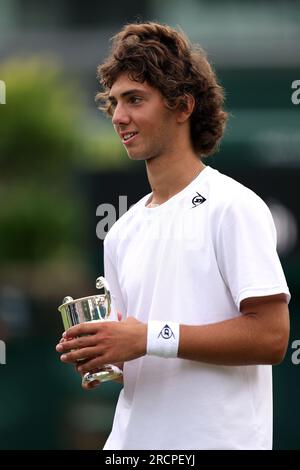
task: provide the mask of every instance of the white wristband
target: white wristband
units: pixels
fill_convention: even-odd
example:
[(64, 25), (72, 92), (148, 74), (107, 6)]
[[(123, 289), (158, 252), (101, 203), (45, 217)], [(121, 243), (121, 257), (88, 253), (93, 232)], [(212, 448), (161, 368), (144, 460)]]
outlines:
[(178, 353), (179, 341), (179, 334), (180, 330), (179, 323), (168, 321), (149, 321), (147, 329), (147, 355), (153, 355), (168, 358), (173, 358), (177, 357)]

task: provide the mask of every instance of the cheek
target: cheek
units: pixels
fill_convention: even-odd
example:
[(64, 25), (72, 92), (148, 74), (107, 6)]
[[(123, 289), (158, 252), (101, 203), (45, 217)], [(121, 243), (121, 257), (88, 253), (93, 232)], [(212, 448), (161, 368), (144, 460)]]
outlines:
[(157, 112), (153, 113), (145, 119), (145, 116), (140, 116), (136, 121), (141, 133), (142, 137), (147, 139), (148, 137), (152, 139), (158, 143), (158, 141), (161, 142), (164, 140), (169, 141), (173, 134), (172, 127), (172, 122), (169, 115), (168, 117), (163, 111), (159, 110)]

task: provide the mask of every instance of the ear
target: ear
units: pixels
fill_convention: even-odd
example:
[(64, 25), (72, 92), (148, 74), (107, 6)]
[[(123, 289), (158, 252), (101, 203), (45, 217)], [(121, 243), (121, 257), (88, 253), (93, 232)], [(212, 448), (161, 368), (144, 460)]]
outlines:
[(177, 110), (177, 122), (179, 123), (183, 123), (187, 121), (190, 117), (193, 112), (195, 105), (195, 100), (194, 96), (189, 94), (186, 94), (179, 98), (179, 102)]

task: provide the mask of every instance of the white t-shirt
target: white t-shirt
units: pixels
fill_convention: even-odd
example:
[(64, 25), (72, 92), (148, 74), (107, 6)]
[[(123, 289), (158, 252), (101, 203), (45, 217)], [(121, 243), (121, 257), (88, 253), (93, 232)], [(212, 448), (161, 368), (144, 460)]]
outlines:
[[(253, 192), (234, 180), (207, 166), (187, 187), (163, 204), (155, 208), (145, 207), (150, 195), (145, 196), (115, 223), (105, 239), (105, 275), (110, 285), (114, 304), (124, 315), (133, 316), (143, 322), (150, 320), (172, 321), (192, 325), (215, 323), (241, 315), (239, 309), (241, 300), (250, 297), (285, 293), (289, 301), (290, 295), (276, 250), (276, 232), (270, 211), (264, 202)], [(153, 356), (146, 356), (124, 363), (124, 387), (120, 392), (112, 431), (103, 449), (272, 449), (272, 369), (270, 365), (246, 366), (221, 366), (174, 358), (167, 359)]]

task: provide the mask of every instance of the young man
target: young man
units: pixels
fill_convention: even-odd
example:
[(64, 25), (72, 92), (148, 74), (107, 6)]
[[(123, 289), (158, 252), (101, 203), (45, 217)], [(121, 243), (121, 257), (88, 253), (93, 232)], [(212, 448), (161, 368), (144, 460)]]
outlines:
[(88, 323), (75, 326), (69, 330), (56, 350), (63, 352), (62, 361), (76, 364), (77, 359), (86, 358), (77, 369), (82, 374), (108, 363), (124, 363), (124, 386), (119, 397), (112, 430), (104, 449), (270, 449), (272, 445), (272, 365), (282, 361), (288, 344), (289, 328), (288, 302), (290, 295), (276, 251), (276, 236), (272, 217), (265, 203), (252, 191), (203, 163), (203, 158), (214, 152), (223, 133), (227, 116), (223, 109), (223, 92), (202, 50), (190, 44), (183, 34), (167, 26), (153, 23), (127, 25), (114, 39), (112, 54), (98, 70), (104, 90), (99, 97), (131, 159), (144, 160), (152, 192), (143, 198), (115, 223), (105, 240), (105, 275), (110, 285), (115, 306), (124, 316), (120, 322)]

